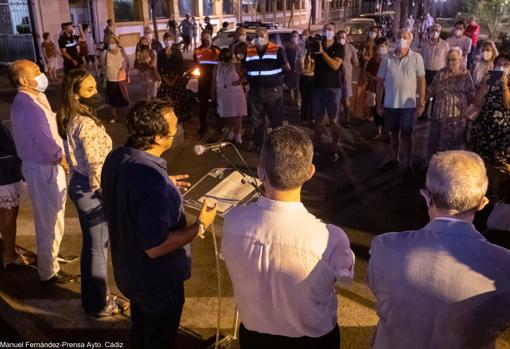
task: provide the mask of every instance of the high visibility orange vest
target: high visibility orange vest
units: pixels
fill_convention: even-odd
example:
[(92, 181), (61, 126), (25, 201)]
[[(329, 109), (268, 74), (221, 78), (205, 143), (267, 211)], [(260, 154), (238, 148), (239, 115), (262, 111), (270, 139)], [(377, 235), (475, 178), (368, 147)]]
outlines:
[(260, 77), (272, 77), (281, 75), (283, 71), (283, 67), (278, 62), (278, 52), (279, 46), (273, 42), (269, 42), (265, 52), (262, 56), (260, 56), (255, 46), (250, 46), (247, 51), (247, 55), (245, 59), (245, 66), (247, 70), (247, 74), (249, 78)]
[(218, 48), (214, 47), (208, 48), (204, 48), (200, 47), (195, 49), (194, 54), (198, 64), (209, 65), (214, 65), (218, 64), (218, 58), (220, 51)]

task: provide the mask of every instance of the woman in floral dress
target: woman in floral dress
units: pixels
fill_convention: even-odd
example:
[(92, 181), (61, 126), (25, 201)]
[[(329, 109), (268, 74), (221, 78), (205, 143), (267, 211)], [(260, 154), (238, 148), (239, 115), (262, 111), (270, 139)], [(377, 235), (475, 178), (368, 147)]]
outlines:
[(462, 54), (459, 48), (456, 47), (449, 50), (447, 57), (447, 66), (437, 73), (427, 91), (427, 100), (434, 96), (435, 100), (432, 112), (431, 121), (429, 130), (428, 153), (429, 158), (435, 153), (440, 151), (464, 149), (466, 145), (468, 120), (464, 117), (468, 106), (473, 99), (475, 91), (469, 71), (461, 66)]
[(508, 174), (503, 169), (510, 164), (510, 87), (509, 81), (510, 65), (510, 55), (502, 54), (495, 59), (495, 69), (503, 72), (503, 76), (492, 85), (487, 76), (482, 83), (475, 99), (475, 105), (482, 105), (481, 111), (478, 117), (473, 123), (471, 131), (471, 149), (482, 157), (487, 164), (490, 184), (489, 190), (491, 194), (500, 194), (499, 189), (505, 180), (508, 180)]

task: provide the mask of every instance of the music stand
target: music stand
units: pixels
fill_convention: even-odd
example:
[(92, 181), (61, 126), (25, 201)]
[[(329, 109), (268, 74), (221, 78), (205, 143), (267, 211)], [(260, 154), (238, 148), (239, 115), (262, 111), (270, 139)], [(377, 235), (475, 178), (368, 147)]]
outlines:
[(228, 349), (237, 338), (239, 319), (237, 308), (235, 310), (232, 334), (222, 334), (222, 339), (219, 340), (219, 332), (221, 308), (221, 288), (219, 266), (219, 259), (224, 260), (219, 251), (217, 245), (216, 235), (215, 231), (220, 232), (219, 236), (221, 237), (224, 216), (234, 207), (245, 204), (255, 199), (260, 196), (258, 188), (261, 184), (260, 180), (253, 178), (247, 179), (246, 175), (241, 173), (237, 170), (230, 168), (215, 168), (205, 175), (183, 195), (187, 216), (195, 218), (198, 216), (205, 198), (216, 202), (218, 206), (217, 217), (221, 219), (216, 219), (211, 228), (214, 246), (217, 272), (218, 292), (218, 320), (216, 336), (216, 341), (208, 348), (215, 348), (217, 341), (219, 347)]

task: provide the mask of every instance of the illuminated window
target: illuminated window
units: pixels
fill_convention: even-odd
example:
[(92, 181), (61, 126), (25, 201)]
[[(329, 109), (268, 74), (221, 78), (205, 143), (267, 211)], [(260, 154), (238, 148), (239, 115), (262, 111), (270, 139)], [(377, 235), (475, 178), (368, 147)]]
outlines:
[(113, 0), (114, 8), (115, 20), (119, 22), (135, 21), (139, 20), (138, 9), (138, 0)]

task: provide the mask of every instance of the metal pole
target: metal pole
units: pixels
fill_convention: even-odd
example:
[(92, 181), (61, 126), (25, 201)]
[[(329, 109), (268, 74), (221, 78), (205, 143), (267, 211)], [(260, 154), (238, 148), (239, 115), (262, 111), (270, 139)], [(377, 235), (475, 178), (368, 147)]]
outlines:
[(33, 48), (35, 56), (36, 62), (39, 66), (41, 68), (43, 68), (41, 57), (39, 50), (39, 45), (35, 26), (34, 5), (33, 0), (27, 0), (27, 5), (29, 14), (30, 24), (32, 34), (33, 42)]

